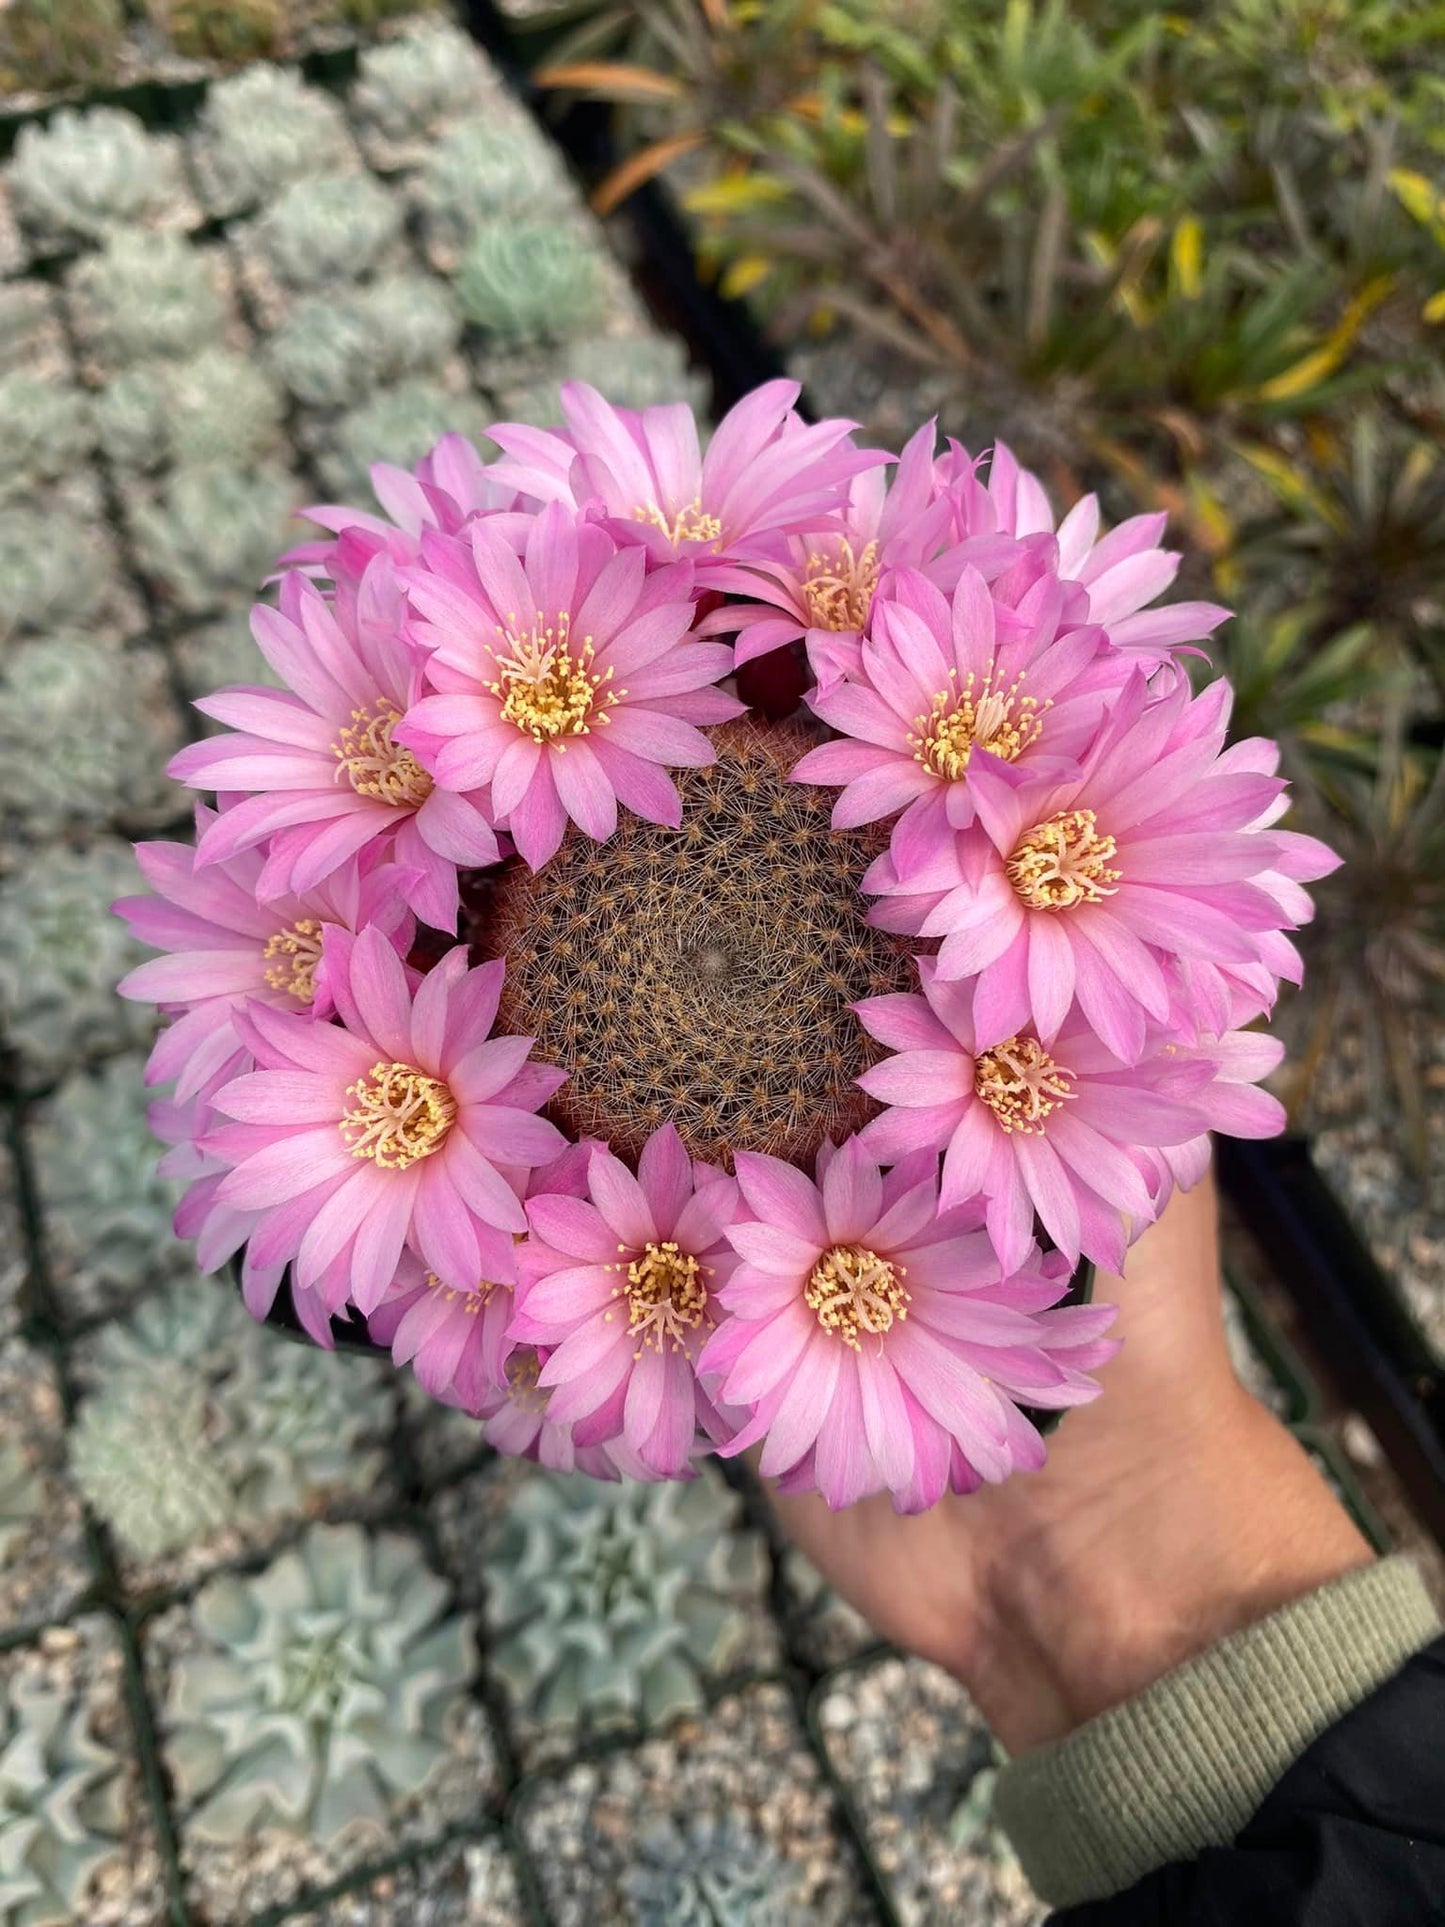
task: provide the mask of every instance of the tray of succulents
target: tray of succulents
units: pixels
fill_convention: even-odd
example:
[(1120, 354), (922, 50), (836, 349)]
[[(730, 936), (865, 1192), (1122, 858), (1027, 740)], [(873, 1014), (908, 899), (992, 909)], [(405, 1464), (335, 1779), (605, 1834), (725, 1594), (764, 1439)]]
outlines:
[[(762, 1473), (842, 1507), (879, 1490), (910, 1511), (1043, 1462), (1039, 1417), (1095, 1398), (1114, 1314), (1074, 1280), (1085, 1261), (1115, 1270), (1174, 1189), (1200, 1177), (1211, 1131), (1268, 1137), (1284, 1116), (1261, 1084), (1282, 1048), (1258, 1026), (1300, 963), (1290, 938), (1332, 853), (1289, 829), (1275, 745), (1226, 739), (1231, 690), (1217, 679), (1195, 694), (1178, 658), (1226, 616), (1209, 602), (1158, 602), (1179, 567), (1155, 515), (1104, 532), (1092, 497), (1057, 521), (1042, 487), (1000, 444), (978, 458), (924, 424), (899, 453), (859, 445), (850, 422), (801, 420), (796, 385), (772, 381), (743, 399), (703, 446), (685, 404), (631, 413), (572, 383), (561, 431), (497, 423), (495, 462), (450, 435), (414, 471), (374, 470), (380, 512), (324, 505), (252, 625), (277, 687), (226, 689), (197, 705), (222, 730), (180, 751), (170, 773), (199, 791), (196, 845), (142, 844), (143, 893), (117, 910), (158, 953), (122, 985), (167, 1016), (150, 1064), (166, 1170), (189, 1181), (176, 1223), (208, 1270), (237, 1258), (246, 1305), (264, 1318), (283, 1289), (314, 1343), (364, 1333), (502, 1449), (603, 1477), (686, 1478), (699, 1455), (760, 1448)], [(768, 658), (795, 662), (804, 695), (792, 716), (760, 715), (738, 697), (739, 669)]]

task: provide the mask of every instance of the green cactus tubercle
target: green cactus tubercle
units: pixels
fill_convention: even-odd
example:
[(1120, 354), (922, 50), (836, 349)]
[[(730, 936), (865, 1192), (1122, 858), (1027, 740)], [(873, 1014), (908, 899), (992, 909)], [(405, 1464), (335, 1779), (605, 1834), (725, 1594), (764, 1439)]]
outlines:
[(317, 1526), (255, 1577), (224, 1576), (205, 1585), (190, 1610), (199, 1648), (176, 1659), (163, 1718), (163, 1747), (178, 1798), (189, 1811), (186, 1828), (197, 1839), (231, 1843), (274, 1829), (332, 1841), (356, 1828), (385, 1832), (399, 1802), (421, 1791), (450, 1756), (447, 1735), (473, 1669), (471, 1626), (464, 1616), (447, 1614), (447, 1586), (426, 1566), (413, 1542), (392, 1534), (367, 1535), (358, 1526)]

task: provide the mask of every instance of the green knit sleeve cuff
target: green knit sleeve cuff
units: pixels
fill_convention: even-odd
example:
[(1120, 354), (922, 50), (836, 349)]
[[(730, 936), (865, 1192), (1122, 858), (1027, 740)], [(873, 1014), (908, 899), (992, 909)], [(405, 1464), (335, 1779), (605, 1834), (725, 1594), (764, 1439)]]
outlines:
[(1440, 1632), (1440, 1621), (1414, 1565), (1399, 1555), (1352, 1572), (1228, 1638), (1052, 1745), (1022, 1755), (1003, 1768), (996, 1787), (995, 1811), (1037, 1892), (1050, 1906), (1063, 1907), (1121, 1892), (1156, 1868), (1233, 1840), (1278, 1780), (1317, 1737), (1388, 1678)]

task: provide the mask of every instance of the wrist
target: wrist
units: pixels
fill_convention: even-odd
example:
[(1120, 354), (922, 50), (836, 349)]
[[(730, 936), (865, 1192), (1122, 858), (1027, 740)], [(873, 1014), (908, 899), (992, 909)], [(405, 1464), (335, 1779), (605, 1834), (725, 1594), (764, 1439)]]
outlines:
[(1264, 1409), (1242, 1394), (1191, 1423), (1187, 1415), (1174, 1418), (1169, 1449), (1150, 1453), (1143, 1440), (1134, 1462), (1066, 1514), (1055, 1516), (1041, 1479), (1037, 1504), (1024, 1508), (1013, 1530), (998, 1540), (981, 1579), (979, 1615), (955, 1670), (1011, 1753), (1058, 1739), (1241, 1628), (1372, 1559), (1372, 1552), (1297, 1442)]

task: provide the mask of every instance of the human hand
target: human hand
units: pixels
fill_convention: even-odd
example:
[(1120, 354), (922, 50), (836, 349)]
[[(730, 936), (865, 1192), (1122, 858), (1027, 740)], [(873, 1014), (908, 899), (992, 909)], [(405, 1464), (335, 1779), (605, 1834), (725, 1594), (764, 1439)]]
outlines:
[(1372, 1557), (1372, 1552), (1297, 1441), (1239, 1384), (1228, 1356), (1221, 1313), (1216, 1201), (1212, 1175), (1174, 1201), (1130, 1253), (1127, 1280), (1099, 1273), (1096, 1297), (1119, 1304), (1120, 1354), (1104, 1371), (1101, 1399), (1070, 1412), (1050, 1441), (1048, 1465), (911, 1517), (899, 1517), (885, 1494), (835, 1513), (817, 1495), (769, 1495), (782, 1529), (882, 1635), (955, 1673), (1011, 1753), (1057, 1739), (1211, 1644)]

